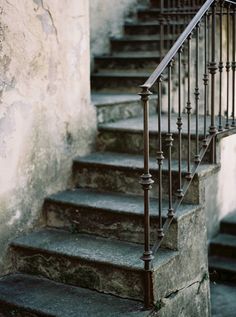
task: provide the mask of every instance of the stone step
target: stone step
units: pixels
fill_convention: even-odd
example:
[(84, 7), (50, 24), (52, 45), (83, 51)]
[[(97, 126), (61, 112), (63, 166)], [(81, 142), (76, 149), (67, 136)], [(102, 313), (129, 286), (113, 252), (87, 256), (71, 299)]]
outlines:
[(156, 52), (147, 54), (144, 52), (143, 56), (134, 56), (134, 55), (127, 52), (126, 55), (119, 56), (121, 55), (117, 54), (115, 54), (106, 56), (97, 56), (94, 58), (95, 66), (95, 72), (98, 70), (116, 69), (118, 70), (122, 69), (129, 70), (143, 70), (148, 71), (146, 70), (152, 71), (156, 68), (160, 61), (160, 56), (159, 52)]
[(232, 235), (236, 235), (236, 213), (235, 211), (226, 216), (222, 219), (220, 225), (220, 229), (221, 233), (223, 233)]
[[(161, 30), (160, 25), (162, 24), (161, 23), (157, 21), (153, 22), (146, 22), (126, 23), (124, 26), (124, 33), (127, 35), (151, 35), (160, 34)], [(164, 34), (169, 34), (167, 33), (171, 32), (171, 34), (179, 34), (179, 31), (184, 29), (185, 23), (176, 21), (165, 21), (164, 20), (163, 25)]]
[(4, 277), (0, 279), (0, 316), (9, 317), (15, 316), (20, 317), (69, 317), (120, 317), (145, 317), (149, 315), (150, 311), (142, 311), (142, 303), (130, 300), (118, 298), (110, 295), (100, 294), (94, 291), (88, 290), (81, 288), (58, 283), (42, 278), (25, 274), (15, 274)]
[[(88, 189), (75, 189), (61, 192), (46, 198), (44, 205), (44, 214), (46, 218), (47, 226), (51, 227), (60, 228), (87, 234), (95, 234), (107, 238), (112, 238), (135, 243), (143, 243), (144, 239), (144, 233), (143, 229), (144, 219), (144, 206), (143, 197), (131, 195), (114, 193), (100, 193), (96, 191)], [(178, 241), (181, 237), (179, 232), (181, 226), (185, 219), (199, 207), (195, 205), (190, 205), (182, 204), (179, 209), (172, 223), (168, 233), (163, 242), (162, 247), (174, 250), (178, 250)], [(157, 240), (158, 218), (158, 201), (152, 198), (150, 201), (151, 225), (151, 244)], [(168, 208), (168, 203), (164, 200), (163, 205), (166, 215)], [(163, 216), (163, 223), (167, 219)]]
[(147, 8), (143, 9), (139, 9), (137, 12), (137, 17), (140, 23), (142, 20), (142, 22), (146, 21), (147, 22), (156, 21), (161, 18), (169, 18), (173, 21), (176, 21), (185, 23), (189, 22), (194, 16), (195, 14), (196, 13), (187, 11), (175, 12), (171, 11), (167, 12), (165, 12), (161, 14), (159, 9), (157, 8)]
[[(12, 255), (16, 271), (23, 273), (33, 273), (50, 279), (55, 281), (91, 289), (115, 295), (122, 297), (143, 300), (144, 288), (144, 278), (143, 261), (139, 258), (143, 253), (143, 246), (138, 244), (130, 243), (107, 239), (95, 236), (82, 234), (74, 234), (60, 230), (45, 229), (16, 239), (11, 243)], [(159, 250), (158, 254), (153, 261), (153, 273), (157, 278), (162, 271), (160, 284), (165, 280), (165, 273), (168, 266), (172, 264), (178, 252), (166, 250)], [(162, 291), (159, 286), (159, 294)]]
[(212, 280), (222, 280), (235, 282), (236, 280), (236, 261), (235, 259), (227, 258), (220, 256), (210, 256), (209, 259), (209, 269)]
[[(159, 51), (160, 49), (160, 35), (158, 34), (156, 35), (151, 35), (147, 36), (143, 35), (137, 36), (128, 36), (120, 38), (115, 38), (111, 39), (110, 43), (112, 52), (126, 52), (145, 51), (143, 52), (152, 51)], [(177, 35), (173, 34), (169, 35), (164, 36), (163, 44), (165, 49), (169, 49), (170, 48), (172, 43), (177, 39)]]
[[(98, 124), (111, 122), (115, 122), (121, 120), (130, 118), (139, 117), (142, 110), (141, 102), (140, 101), (140, 97), (136, 94), (109, 94), (92, 92), (92, 102), (96, 108), (97, 116), (97, 120)], [(150, 99), (150, 114), (156, 113), (156, 100), (153, 96)]]
[(211, 241), (210, 246), (210, 255), (214, 255), (219, 256), (236, 259), (236, 236), (234, 235), (224, 234), (222, 233), (218, 235)]
[(146, 81), (150, 74), (150, 72), (145, 73), (136, 71), (137, 72), (131, 71), (133, 72), (127, 71), (114, 71), (110, 72), (106, 71), (100, 71), (100, 72), (92, 74), (91, 79), (91, 83), (93, 91), (108, 93), (114, 92), (115, 94), (120, 93), (133, 93), (137, 95), (140, 91), (139, 85), (140, 86)]
[[(143, 152), (143, 117), (137, 117), (131, 119), (108, 123), (103, 124), (99, 124), (98, 128), (97, 143), (96, 141), (98, 151), (109, 151), (139, 154)], [(154, 156), (156, 155), (157, 147), (157, 138), (158, 134), (157, 129), (157, 124), (158, 120), (157, 115), (150, 115), (150, 154)], [(187, 122), (187, 115), (183, 113), (182, 148), (182, 158), (187, 160), (188, 154), (188, 145)], [(177, 121), (177, 115), (172, 113), (171, 120), (171, 126), (176, 127), (173, 131), (173, 138), (174, 140), (172, 150), (172, 159), (178, 159), (178, 133), (176, 123)], [(193, 159), (195, 155), (195, 129), (196, 124), (195, 120), (191, 120), (191, 151)], [(163, 112), (162, 117), (163, 142), (166, 138), (168, 123), (168, 117)], [(203, 125), (204, 120), (200, 116), (199, 122), (200, 140), (203, 139), (204, 126)], [(164, 145), (163, 147), (164, 155), (167, 159), (168, 155), (168, 147)], [(210, 116), (207, 121), (210, 125)], [(141, 105), (140, 103), (140, 112), (142, 112)], [(153, 100), (153, 109), (155, 104)]]
[[(83, 188), (92, 188), (101, 191), (111, 191), (132, 194), (143, 195), (143, 191), (139, 182), (140, 177), (143, 172), (143, 156), (139, 155), (110, 152), (97, 152), (85, 157), (78, 157), (74, 160), (73, 167), (73, 175), (76, 186)], [(202, 194), (201, 181), (207, 176), (219, 170), (219, 165), (208, 165), (206, 164), (199, 167), (199, 172), (197, 173), (185, 198), (185, 202), (188, 203), (199, 204), (203, 199)], [(150, 171), (153, 176), (154, 182), (153, 188), (150, 192), (151, 197), (157, 197), (157, 185), (158, 167), (155, 158), (150, 158)], [(168, 198), (168, 164), (167, 160), (164, 160), (163, 169), (163, 197)], [(173, 160), (172, 164), (173, 186), (173, 193), (177, 191), (178, 183), (177, 179), (178, 173), (178, 162)], [(186, 162), (182, 161), (183, 171), (183, 179), (186, 174)]]

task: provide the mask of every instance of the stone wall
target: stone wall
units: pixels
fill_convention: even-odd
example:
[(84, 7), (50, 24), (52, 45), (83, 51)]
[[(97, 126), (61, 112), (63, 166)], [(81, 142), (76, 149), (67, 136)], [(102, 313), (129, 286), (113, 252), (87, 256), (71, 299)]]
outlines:
[(0, 274), (6, 273), (6, 261), (5, 252), (8, 241), (14, 237), (40, 224), (40, 212), (43, 198), (47, 195), (70, 186), (70, 178), (72, 159), (75, 155), (84, 154), (90, 151), (96, 126), (95, 113), (90, 103), (90, 84), (89, 80), (90, 70), (89, 39), (89, 6), (87, 0), (80, 1), (74, 0), (2, 0), (0, 6), (0, 246)]

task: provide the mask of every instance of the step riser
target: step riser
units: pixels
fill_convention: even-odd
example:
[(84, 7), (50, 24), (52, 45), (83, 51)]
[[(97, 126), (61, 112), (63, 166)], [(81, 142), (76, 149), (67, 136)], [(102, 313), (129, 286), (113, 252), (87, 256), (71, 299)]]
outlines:
[[(116, 122), (116, 121), (130, 118), (139, 117), (142, 110), (141, 102), (142, 101), (139, 100), (135, 101), (125, 102), (121, 104), (106, 105), (102, 106), (97, 106), (96, 108), (97, 116), (97, 120), (98, 124), (103, 123)], [(156, 112), (156, 101), (154, 100), (150, 100), (150, 114), (155, 114)]]
[[(153, 51), (159, 51), (161, 45), (160, 40), (152, 41), (148, 41), (142, 40), (144, 41), (111, 41), (111, 48), (112, 52), (132, 52), (139, 51), (137, 52), (144, 51), (142, 52)], [(163, 43), (165, 49), (168, 49), (174, 41), (175, 40), (164, 40)]]
[[(143, 244), (144, 238), (144, 233), (143, 229), (144, 223), (144, 216), (108, 212), (101, 210), (56, 203), (54, 202), (46, 201), (44, 205), (44, 214), (46, 219), (47, 225), (51, 227), (64, 229), (83, 233), (92, 234), (107, 238), (113, 238), (125, 241)], [(177, 241), (178, 243), (178, 232), (177, 223), (173, 222), (163, 242), (163, 247), (175, 250), (178, 248)], [(158, 221), (157, 217), (151, 217), (151, 242), (153, 245), (157, 238)]]
[(102, 58), (95, 58), (95, 69), (98, 70), (146, 70), (144, 71), (149, 70), (150, 72), (156, 68), (160, 61), (160, 58), (151, 58), (153, 59), (147, 58), (141, 58), (125, 59), (108, 58), (110, 59)]
[(20, 308), (17, 306), (8, 304), (0, 301), (0, 316), (3, 317), (14, 317), (12, 316), (21, 317), (52, 317), (52, 315), (48, 315), (43, 313), (37, 312), (32, 312), (31, 310), (27, 310)]
[[(92, 165), (88, 166), (76, 163), (73, 167), (73, 171), (74, 181), (77, 186), (83, 188), (91, 188), (96, 189), (100, 191), (111, 191), (124, 193), (131, 194), (143, 195), (143, 191), (139, 182), (140, 176), (144, 172), (140, 170), (130, 169), (121, 170), (123, 169), (117, 169)], [(185, 198), (185, 202), (189, 203), (198, 204), (201, 200), (201, 196), (199, 191), (200, 185), (196, 176), (192, 183), (189, 191)], [(158, 189), (157, 182), (157, 176), (158, 172), (150, 170), (151, 173), (155, 182), (151, 191), (150, 192), (151, 197), (157, 198)], [(163, 173), (163, 198), (168, 200), (168, 176), (165, 170)], [(173, 192), (175, 193), (178, 187), (177, 173), (173, 173)]]
[[(161, 29), (159, 25), (155, 26), (149, 25), (145, 26), (139, 25), (126, 25), (124, 29), (125, 34), (128, 35), (151, 35), (160, 34), (160, 29)], [(163, 28), (164, 34), (179, 34), (180, 29), (181, 30), (183, 30), (184, 27), (185, 26), (176, 24), (177, 25), (172, 25), (169, 26), (165, 24)]]
[(76, 258), (66, 257), (55, 254), (50, 254), (40, 251), (21, 248), (12, 248), (13, 263), (15, 264), (15, 268), (18, 272), (36, 274), (58, 282), (64, 283), (91, 289), (123, 297), (143, 300), (143, 272), (131, 270), (124, 268), (110, 266), (103, 263), (86, 262)]
[(223, 245), (211, 244), (210, 247), (210, 254), (214, 256), (215, 255), (229, 258), (233, 258), (236, 259), (236, 247), (227, 245)]
[(132, 93), (136, 94), (139, 93), (140, 89), (139, 87), (147, 80), (147, 77), (139, 78), (141, 77), (113, 77), (112, 75), (108, 77), (98, 77), (92, 76), (91, 81), (92, 86), (95, 91), (110, 93), (110, 92), (119, 93), (119, 92), (126, 93)]
[(220, 232), (223, 233), (231, 235), (236, 235), (236, 226), (234, 223), (230, 224), (232, 223), (225, 223), (221, 222), (220, 228)]
[[(101, 129), (98, 134), (96, 143), (98, 151), (103, 151), (120, 152), (134, 154), (139, 154), (143, 153), (143, 132), (136, 133), (113, 131), (107, 131)], [(157, 133), (150, 133), (150, 153), (152, 156), (156, 156), (157, 148)], [(188, 140), (186, 135), (182, 135), (182, 146), (181, 151), (183, 160), (186, 160), (188, 156)], [(178, 159), (178, 135), (173, 135), (172, 159)], [(191, 157), (194, 158), (195, 154), (195, 142), (192, 138), (191, 143)], [(164, 156), (167, 160), (168, 156), (168, 148), (165, 144), (163, 147)], [(164, 133), (163, 140), (165, 140), (166, 136)]]
[(212, 281), (223, 281), (236, 282), (236, 272), (235, 272), (224, 270), (219, 269), (214, 267), (215, 266), (209, 266), (210, 277)]

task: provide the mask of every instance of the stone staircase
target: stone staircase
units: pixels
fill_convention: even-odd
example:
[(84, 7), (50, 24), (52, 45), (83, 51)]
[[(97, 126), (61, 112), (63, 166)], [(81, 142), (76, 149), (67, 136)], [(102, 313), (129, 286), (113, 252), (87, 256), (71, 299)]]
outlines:
[(222, 219), (220, 225), (220, 233), (211, 241), (210, 248), (209, 265), (210, 271), (213, 280), (220, 280), (225, 281), (236, 282), (236, 212), (233, 212)]
[[(92, 75), (93, 101), (97, 108), (98, 122), (97, 151), (85, 157), (78, 157), (73, 160), (73, 172), (74, 188), (46, 197), (42, 213), (45, 220), (45, 227), (14, 240), (10, 245), (13, 273), (0, 279), (0, 316), (34, 317), (38, 316), (59, 317), (76, 316), (87, 317), (178, 316), (209, 316), (209, 291), (205, 219), (204, 210), (206, 184), (209, 178), (218, 173), (219, 165), (205, 164), (198, 170), (186, 199), (179, 209), (164, 240), (161, 248), (155, 256), (153, 263), (151, 292), (154, 306), (152, 310), (143, 310), (144, 286), (144, 277), (143, 263), (140, 259), (143, 253), (143, 192), (138, 180), (143, 171), (142, 140), (142, 109), (137, 97), (131, 94), (148, 76), (150, 71), (160, 60), (158, 49), (160, 45), (159, 28), (160, 9), (153, 0), (150, 8), (138, 10), (136, 19), (133, 24), (125, 24), (123, 38), (111, 40), (111, 54), (107, 56), (99, 56), (95, 58), (95, 71)], [(151, 192), (151, 240), (153, 244), (157, 237), (158, 216), (157, 211), (157, 165), (155, 159), (157, 128), (156, 130), (155, 100), (151, 99), (151, 170), (155, 183)], [(180, 18), (169, 26), (164, 27), (166, 48), (185, 25), (185, 21)], [(174, 185), (176, 189), (177, 157), (175, 145), (173, 151), (173, 165)], [(183, 144), (187, 143), (186, 131), (183, 130)], [(168, 170), (164, 163), (163, 170), (164, 180)], [(163, 192), (167, 192), (167, 183), (164, 182)], [(164, 209), (168, 210), (167, 201), (163, 201)], [(173, 125), (177, 121), (173, 115)], [(188, 153), (183, 152), (183, 160)]]

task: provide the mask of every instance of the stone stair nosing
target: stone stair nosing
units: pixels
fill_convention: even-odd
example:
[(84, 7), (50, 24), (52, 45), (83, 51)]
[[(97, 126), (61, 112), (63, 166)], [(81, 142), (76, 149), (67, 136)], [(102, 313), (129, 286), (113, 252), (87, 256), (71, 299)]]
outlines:
[[(143, 195), (143, 191), (138, 181), (138, 180), (143, 172), (143, 157), (144, 156), (124, 153), (108, 152), (96, 152), (84, 157), (75, 158), (73, 165), (73, 169), (74, 181), (77, 186), (84, 188), (92, 188), (101, 191), (113, 191), (130, 194)], [(204, 199), (202, 190), (201, 181), (213, 173), (218, 172), (219, 168), (219, 165), (205, 164), (200, 167), (192, 182), (191, 187), (186, 196), (184, 201), (187, 203), (198, 204)], [(156, 176), (158, 172), (158, 168), (155, 158), (150, 158), (150, 171), (153, 176), (154, 182), (153, 189), (150, 193), (151, 197), (157, 197), (157, 185)], [(163, 170), (163, 198), (168, 198), (168, 177), (164, 177), (168, 175), (167, 161), (164, 161)], [(177, 161), (173, 161), (172, 167), (173, 183), (174, 193), (178, 186), (176, 177), (178, 174), (178, 165)], [(186, 162), (182, 162), (183, 167), (186, 166)], [(183, 179), (186, 174), (183, 169)]]
[[(77, 234), (66, 231), (54, 229), (46, 229), (15, 239), (11, 244), (13, 261), (16, 271), (23, 273), (33, 273), (48, 278), (57, 282), (69, 284), (119, 296), (143, 301), (144, 287), (143, 283), (144, 279), (143, 261), (140, 258), (143, 252), (143, 246), (138, 244), (109, 239), (105, 239), (97, 236), (82, 234)], [(172, 265), (173, 260), (179, 252), (167, 250), (160, 250), (153, 263), (153, 275), (157, 275), (159, 270), (163, 271), (163, 266), (167, 268)]]
[[(98, 126), (98, 132), (96, 146), (97, 151), (101, 151), (120, 152), (134, 154), (139, 154), (143, 152), (143, 117), (136, 117), (124, 120), (120, 120), (115, 122), (110, 122), (100, 123)], [(150, 143), (149, 141), (150, 155), (152, 156), (156, 156), (156, 148), (158, 132), (157, 127), (158, 117), (154, 114), (150, 114), (149, 121), (149, 131)], [(182, 146), (182, 159), (186, 160), (188, 156), (188, 139), (186, 119), (183, 114)], [(178, 159), (178, 133), (177, 130), (173, 132), (173, 136), (172, 157), (174, 160)], [(191, 128), (191, 144), (190, 146), (193, 158), (195, 154), (195, 128), (194, 124)], [(163, 140), (165, 139), (167, 132), (167, 123), (168, 117), (163, 112), (162, 116), (163, 132), (162, 130)], [(164, 143), (163, 150), (165, 159), (168, 159), (168, 148)], [(171, 118), (171, 122), (173, 126), (176, 124), (177, 119), (177, 115), (173, 114)], [(203, 127), (200, 127), (199, 139), (203, 139)], [(206, 154), (205, 162), (209, 159), (208, 154)], [(155, 112), (155, 106), (151, 110)], [(203, 120), (199, 119), (201, 123)]]
[[(92, 102), (96, 108), (97, 116), (97, 121), (98, 125), (100, 124), (118, 121), (131, 118), (140, 117), (143, 110), (141, 104), (140, 97), (137, 95), (131, 94), (133, 95), (127, 94), (100, 94), (102, 93), (97, 94), (93, 93), (92, 98)], [(150, 97), (150, 114), (156, 113), (156, 102), (155, 98)]]
[[(44, 212), (47, 226), (65, 229), (76, 232), (90, 234), (94, 234), (98, 236), (126, 241), (130, 242), (143, 244), (144, 236), (143, 220), (144, 208), (143, 197), (139, 196), (115, 193), (100, 193), (95, 190), (78, 188), (77, 189), (60, 192), (45, 199), (44, 208)], [(163, 242), (163, 248), (178, 250), (178, 242), (181, 222), (192, 213), (201, 207), (197, 205), (182, 204), (174, 218), (170, 228)], [(153, 245), (157, 238), (157, 231), (159, 222), (157, 209), (158, 203), (158, 199), (150, 199), (151, 226), (151, 242)], [(163, 201), (163, 207), (166, 212), (163, 216), (163, 222), (167, 219), (166, 215), (168, 208), (168, 201)]]

